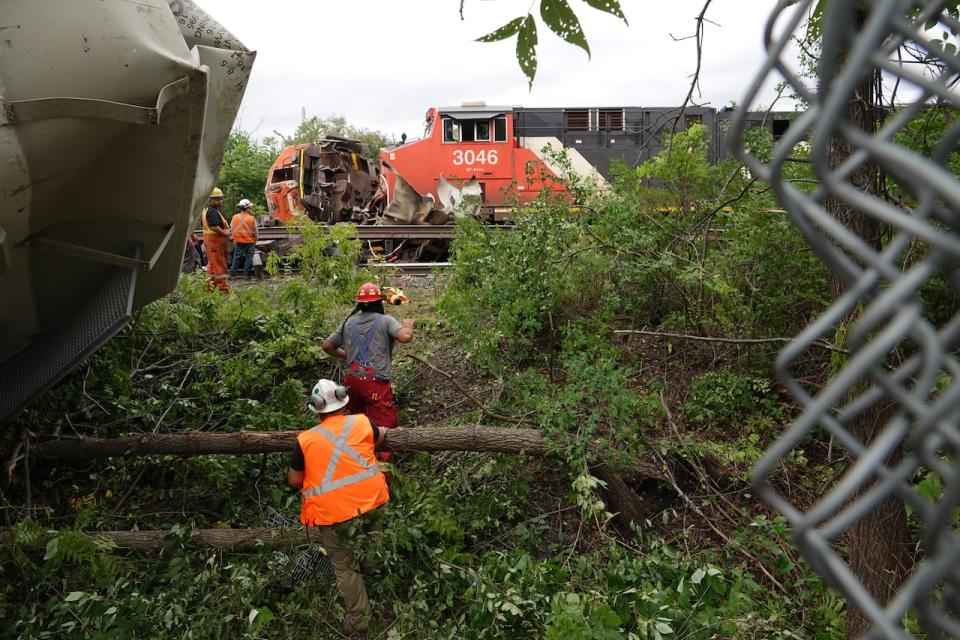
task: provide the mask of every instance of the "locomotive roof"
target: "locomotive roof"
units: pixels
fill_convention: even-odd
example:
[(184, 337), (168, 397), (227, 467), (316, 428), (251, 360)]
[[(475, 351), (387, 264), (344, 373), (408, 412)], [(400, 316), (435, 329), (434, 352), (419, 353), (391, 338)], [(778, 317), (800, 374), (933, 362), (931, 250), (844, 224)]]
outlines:
[(470, 119), (487, 117), (512, 112), (515, 107), (509, 106), (452, 106), (450, 107), (439, 107), (438, 110), (441, 115), (450, 115), (460, 119)]

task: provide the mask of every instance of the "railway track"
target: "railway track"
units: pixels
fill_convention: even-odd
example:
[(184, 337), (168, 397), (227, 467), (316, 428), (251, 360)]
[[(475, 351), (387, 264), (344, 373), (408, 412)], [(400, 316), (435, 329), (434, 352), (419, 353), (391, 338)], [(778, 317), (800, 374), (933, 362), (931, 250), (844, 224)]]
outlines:
[[(454, 225), (356, 225), (357, 237), (361, 240), (405, 240), (450, 239), (454, 237)], [(281, 240), (288, 239), (295, 242), (300, 239), (301, 234), (291, 231), (285, 226), (279, 225), (277, 226), (266, 226), (258, 228), (260, 242)], [(198, 239), (202, 239), (202, 230), (196, 230), (195, 234)]]
[[(356, 225), (357, 237), (363, 242), (383, 242), (382, 247), (387, 255), (406, 241), (439, 240), (449, 240), (455, 236), (455, 225)], [(301, 240), (301, 234), (282, 225), (259, 227), (258, 249), (266, 253), (279, 250), (282, 256)], [(409, 261), (397, 260), (390, 262), (382, 260), (370, 259), (366, 265), (371, 268), (388, 270), (395, 269), (399, 273), (406, 275), (428, 275), (438, 270), (450, 268), (450, 263), (445, 261)], [(195, 230), (196, 240), (202, 240), (203, 234), (202, 230)], [(496, 225), (499, 229), (510, 230), (511, 225)], [(285, 270), (289, 273), (296, 273), (296, 268), (292, 266)]]
[[(396, 270), (396, 275), (409, 276), (427, 276), (439, 271), (444, 271), (452, 266), (450, 262), (384, 262), (369, 262), (365, 266), (369, 268), (383, 271)], [(280, 269), (276, 277), (290, 277), (299, 273), (299, 268), (293, 265)], [(269, 280), (271, 276), (261, 274), (250, 280), (239, 280), (244, 286), (248, 286)]]
[(451, 262), (408, 262), (402, 263), (374, 262), (372, 263), (367, 263), (367, 267), (378, 269), (396, 269), (399, 274), (424, 276), (429, 275), (435, 271), (440, 271), (445, 270), (451, 267)]

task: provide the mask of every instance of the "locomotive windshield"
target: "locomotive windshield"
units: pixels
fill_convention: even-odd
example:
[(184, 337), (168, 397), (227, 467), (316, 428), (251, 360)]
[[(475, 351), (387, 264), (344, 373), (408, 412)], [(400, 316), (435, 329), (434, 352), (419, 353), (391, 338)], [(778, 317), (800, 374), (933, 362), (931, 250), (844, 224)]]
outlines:
[(443, 142), (447, 143), (458, 142), (505, 142), (507, 138), (506, 116), (497, 116), (493, 119), (487, 118), (457, 119), (449, 116), (442, 117), (443, 125)]
[(443, 123), (443, 142), (460, 142), (460, 123), (456, 120), (445, 116), (442, 121)]

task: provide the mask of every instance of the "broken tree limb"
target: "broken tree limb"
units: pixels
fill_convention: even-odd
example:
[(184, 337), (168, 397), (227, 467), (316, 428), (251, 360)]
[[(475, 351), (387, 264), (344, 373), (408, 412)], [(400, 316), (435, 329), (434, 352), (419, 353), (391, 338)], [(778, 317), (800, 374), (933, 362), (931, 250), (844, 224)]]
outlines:
[[(289, 548), (318, 541), (318, 535), (309, 529), (302, 527), (298, 528), (203, 529), (191, 531), (184, 541), (196, 546), (239, 551), (260, 548)], [(169, 531), (161, 530), (149, 530), (145, 531), (113, 531), (85, 532), (93, 540), (109, 543), (118, 548), (137, 551), (148, 551), (161, 549), (179, 539)], [(47, 540), (42, 537), (33, 542), (35, 547), (42, 549)], [(5, 542), (9, 539), (8, 535), (0, 535), (0, 539), (6, 538)]]
[[(774, 337), (770, 338), (732, 338), (701, 336), (663, 332), (629, 329), (631, 330), (615, 330), (613, 334), (626, 335), (638, 335), (696, 341), (729, 344), (787, 344), (793, 341), (793, 338)], [(836, 347), (825, 341), (817, 341), (810, 345), (834, 352), (845, 354), (851, 354), (848, 350)]]
[[(232, 455), (291, 452), (299, 431), (246, 432), (197, 432), (166, 434), (146, 434), (113, 439), (82, 438), (53, 440), (40, 443), (32, 449), (35, 456), (48, 459), (75, 460), (152, 455), (173, 455), (186, 456), (209, 455)], [(456, 427), (427, 427), (390, 429), (385, 431), (383, 448), (398, 452), (425, 452), (454, 451), (524, 453), (534, 456), (548, 456), (546, 442), (539, 430), (504, 428), (479, 425)], [(645, 477), (664, 480), (663, 474), (653, 457), (645, 456), (636, 461), (636, 472)]]
[(407, 354), (406, 357), (417, 361), (443, 376), (452, 382), (462, 394), (476, 406), (483, 414), (492, 419), (520, 424), (533, 424), (529, 421), (521, 418), (512, 418), (508, 416), (503, 416), (489, 411), (483, 403), (469, 392), (453, 375), (439, 368), (422, 358), (413, 354)]
[[(221, 454), (234, 455), (279, 452), (288, 453), (292, 451), (299, 431), (250, 432), (196, 432), (169, 434), (146, 434), (113, 439), (82, 438), (52, 440), (36, 445), (34, 452), (38, 457), (52, 459), (83, 460), (111, 457), (153, 455), (175, 455), (188, 456)], [(411, 451), (431, 452), (447, 450), (516, 453), (524, 452), (541, 457), (547, 453), (545, 443), (539, 431), (531, 429), (514, 429), (473, 425), (460, 427), (440, 428), (391, 429), (386, 431), (383, 448), (398, 452)]]
[[(292, 529), (250, 528), (252, 529), (204, 529), (192, 531), (188, 539), (193, 545), (216, 548), (222, 550), (243, 550), (261, 547), (276, 548), (297, 546), (318, 540), (318, 535), (306, 528)], [(168, 531), (107, 531), (88, 534), (94, 539), (108, 541), (120, 548), (135, 550), (154, 550), (166, 546), (172, 539)]]
[(629, 522), (642, 523), (645, 518), (649, 516), (649, 511), (642, 498), (623, 480), (621, 476), (604, 465), (598, 465), (590, 468), (590, 473), (605, 483), (607, 500), (614, 513), (614, 523), (625, 536), (629, 533)]
[[(46, 459), (83, 460), (123, 456), (166, 455), (192, 456), (218, 454), (234, 455), (291, 452), (299, 431), (276, 432), (197, 432), (173, 434), (147, 434), (115, 439), (82, 438), (53, 440), (39, 444), (35, 449), (35, 455)], [(539, 430), (505, 428), (471, 425), (462, 427), (390, 429), (386, 431), (383, 448), (399, 452), (471, 451), (476, 452), (524, 453), (534, 456), (549, 456), (546, 442)], [(639, 521), (646, 516), (643, 501), (618, 475), (601, 465), (600, 477), (608, 484), (608, 502), (620, 519)], [(656, 459), (648, 453), (634, 460), (633, 472), (646, 478), (663, 481), (668, 479)]]

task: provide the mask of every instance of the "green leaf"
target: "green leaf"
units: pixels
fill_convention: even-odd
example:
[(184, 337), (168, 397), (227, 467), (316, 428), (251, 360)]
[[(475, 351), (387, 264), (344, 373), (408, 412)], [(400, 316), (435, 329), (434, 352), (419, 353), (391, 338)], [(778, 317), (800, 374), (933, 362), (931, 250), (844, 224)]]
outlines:
[(250, 610), (249, 622), (253, 630), (261, 629), (276, 617), (268, 607), (261, 607), (263, 608)]
[(532, 15), (528, 14), (519, 30), (518, 35), (516, 50), (517, 59), (523, 73), (527, 76), (529, 83), (529, 87), (532, 88), (532, 83), (536, 73), (537, 65), (536, 46), (538, 42), (536, 24)]
[(479, 42), (493, 42), (503, 40), (518, 33), (520, 28), (523, 23), (525, 18), (522, 16), (513, 20), (492, 32), (476, 39)]
[(79, 600), (86, 594), (81, 591), (75, 591), (69, 593), (65, 598), (65, 602), (74, 602)]
[(619, 0), (584, 0), (584, 2), (593, 8), (610, 14), (623, 20), (627, 25), (629, 24), (624, 14), (620, 5)]
[(691, 583), (698, 585), (706, 574), (706, 572), (701, 568), (695, 571), (691, 577)]
[(52, 559), (56, 556), (58, 552), (59, 540), (57, 537), (53, 537), (47, 542), (45, 552), (43, 559), (46, 561)]
[(566, 0), (542, 0), (540, 7), (541, 16), (548, 27), (555, 33), (567, 42), (580, 47), (590, 56), (590, 49), (578, 18)]
[(672, 634), (673, 632), (672, 628), (668, 623), (658, 621), (655, 625), (657, 631), (663, 634)]
[(935, 503), (939, 499), (942, 492), (942, 483), (939, 477), (936, 473), (930, 472), (916, 487), (918, 492), (931, 503)]

